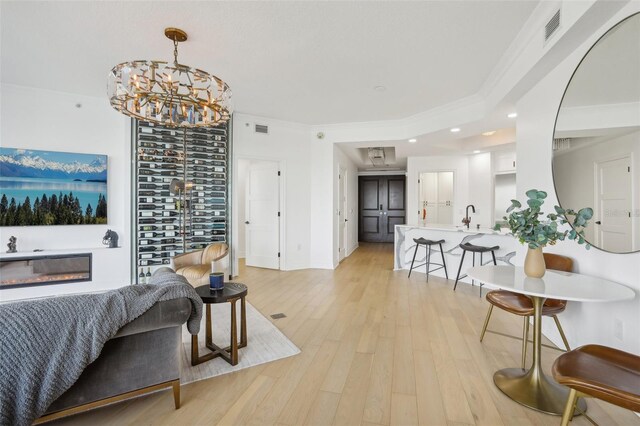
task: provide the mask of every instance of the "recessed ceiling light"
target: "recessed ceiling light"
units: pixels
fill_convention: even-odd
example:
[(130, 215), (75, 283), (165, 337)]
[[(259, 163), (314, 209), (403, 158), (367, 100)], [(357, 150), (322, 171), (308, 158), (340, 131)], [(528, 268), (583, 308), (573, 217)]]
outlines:
[(474, 154), (478, 154), (482, 152), (479, 150), (474, 150), (473, 152)]
[(460, 132), (461, 129), (456, 127), (457, 128), (451, 128), (450, 131), (454, 133), (459, 132)]
[(486, 131), (488, 132), (483, 132), (482, 135), (485, 136), (491, 136), (497, 132), (495, 131)]
[(515, 112), (511, 113), (510, 113), (506, 116), (509, 118), (515, 118), (517, 117), (517, 113)]
[(382, 92), (386, 91), (386, 87), (384, 86), (378, 85), (380, 86), (376, 86), (375, 85), (374, 90), (378, 92)]
[(417, 139), (413, 138), (409, 139), (408, 140), (409, 143), (413, 143), (417, 142)]

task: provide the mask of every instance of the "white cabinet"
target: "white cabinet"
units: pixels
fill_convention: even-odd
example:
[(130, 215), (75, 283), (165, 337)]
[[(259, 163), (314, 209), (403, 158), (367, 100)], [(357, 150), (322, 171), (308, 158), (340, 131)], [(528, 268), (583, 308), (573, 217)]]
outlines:
[(494, 162), (495, 166), (494, 171), (497, 173), (508, 172), (512, 172), (516, 170), (516, 153), (512, 151), (507, 152), (498, 152), (494, 153)]
[(425, 223), (450, 224), (453, 222), (453, 196), (454, 172), (426, 172), (420, 174), (420, 208), (421, 206), (420, 218), (422, 218), (422, 208), (426, 212)]

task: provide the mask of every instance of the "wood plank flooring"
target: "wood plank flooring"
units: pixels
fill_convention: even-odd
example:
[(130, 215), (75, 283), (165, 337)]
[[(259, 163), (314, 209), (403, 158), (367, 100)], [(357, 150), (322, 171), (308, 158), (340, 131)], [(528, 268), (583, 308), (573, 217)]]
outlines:
[[(453, 282), (432, 276), (427, 284), (424, 274), (415, 273), (408, 280), (406, 271), (393, 272), (393, 246), (388, 244), (363, 244), (334, 271), (308, 270), (285, 272), (243, 267), (238, 281), (249, 285), (248, 300), (265, 315), (282, 312), (288, 317), (271, 321), (303, 351), (300, 355), (187, 385), (182, 387), (182, 408), (174, 411), (171, 391), (160, 392), (64, 419), (55, 423), (70, 425), (144, 424), (163, 425), (419, 425), (558, 425), (561, 419), (524, 408), (503, 395), (493, 384), (492, 375), (497, 369), (518, 366), (520, 362), (520, 341), (488, 333), (483, 343), (478, 342), (479, 334), (488, 306), (486, 300), (478, 298), (478, 288), (462, 285), (453, 293)], [(640, 419), (631, 412), (591, 399), (588, 414), (601, 425), (640, 425)], [(489, 328), (514, 335), (520, 335), (522, 322), (519, 317), (495, 310)], [(559, 352), (543, 348), (543, 367), (548, 371)], [(591, 424), (581, 415), (571, 424), (584, 425)]]

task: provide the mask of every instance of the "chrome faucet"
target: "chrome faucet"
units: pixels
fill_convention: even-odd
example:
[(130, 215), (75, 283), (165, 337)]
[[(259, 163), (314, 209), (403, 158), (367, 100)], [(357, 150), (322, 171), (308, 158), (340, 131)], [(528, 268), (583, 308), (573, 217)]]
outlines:
[(472, 205), (468, 205), (466, 208), (466, 213), (465, 218), (462, 219), (462, 223), (466, 225), (467, 229), (469, 229), (471, 221), (471, 219), (469, 215), (469, 207), (471, 207), (473, 213), (477, 212), (476, 211), (474, 206)]

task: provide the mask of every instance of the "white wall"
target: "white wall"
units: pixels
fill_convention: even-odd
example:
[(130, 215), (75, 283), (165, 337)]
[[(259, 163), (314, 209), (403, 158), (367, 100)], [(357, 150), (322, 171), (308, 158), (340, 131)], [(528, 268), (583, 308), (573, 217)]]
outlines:
[[(418, 212), (422, 210), (419, 205), (419, 191), (420, 189), (418, 181), (420, 173), (430, 171), (454, 171), (454, 188), (453, 213), (453, 225), (462, 225), (461, 221), (464, 216), (466, 204), (474, 204), (470, 201), (469, 194), (469, 161), (467, 156), (430, 156), (428, 157), (409, 157), (407, 161), (407, 191), (406, 195), (407, 203), (407, 224), (412, 225), (417, 225), (420, 218)], [(470, 212), (472, 219), (472, 224), (477, 224), (478, 215), (474, 215)]]
[(237, 178), (234, 183), (237, 191), (236, 205), (237, 219), (237, 238), (235, 239), (236, 245), (235, 251), (238, 258), (244, 258), (246, 255), (246, 203), (246, 180), (248, 168), (250, 164), (250, 160), (244, 159), (238, 159), (237, 166)]
[[(640, 249), (640, 229), (638, 224), (640, 212), (640, 173), (638, 166), (640, 159), (640, 131), (603, 141), (586, 147), (554, 155), (554, 178), (558, 197), (565, 208), (579, 209), (585, 207), (591, 207), (596, 209), (595, 194), (595, 164), (600, 161), (626, 154), (632, 154), (632, 182), (636, 182), (633, 195), (632, 207), (634, 226), (633, 232), (635, 249)], [(595, 227), (587, 227), (585, 234), (588, 241), (595, 241), (594, 235)]]
[[(75, 249), (79, 252), (94, 251), (94, 276), (92, 282), (29, 287), (20, 289), (7, 289), (0, 291), (0, 300), (6, 300), (91, 291), (120, 287), (131, 283), (130, 226), (130, 131), (129, 120), (112, 109), (106, 97), (97, 98), (3, 84), (1, 88), (1, 115), (0, 146), (6, 147), (108, 155), (108, 225), (9, 227), (0, 227), (0, 238), (3, 248), (10, 235), (16, 235), (19, 251), (30, 252), (35, 249)], [(102, 238), (108, 228), (119, 233), (121, 248), (105, 251), (102, 245)], [(77, 108), (79, 102), (82, 106)]]
[(494, 222), (502, 222), (504, 221), (503, 217), (506, 216), (506, 209), (510, 206), (511, 200), (517, 198), (516, 188), (516, 173), (508, 173), (504, 174), (498, 174), (494, 176), (495, 187), (494, 196)]
[[(285, 191), (281, 191), (282, 221), (285, 225), (281, 233), (281, 269), (286, 270), (309, 268), (310, 236), (310, 218), (309, 209), (311, 197), (310, 192), (310, 178), (311, 158), (308, 126), (287, 122), (242, 114), (235, 114), (233, 124), (233, 182), (238, 182), (238, 159), (253, 159), (279, 161), (281, 165), (281, 176)], [(234, 185), (232, 197), (233, 201), (233, 238), (232, 247), (235, 259), (237, 259), (238, 237), (238, 209), (238, 186)], [(254, 124), (269, 125), (269, 134), (254, 133)]]
[(476, 212), (472, 217), (472, 226), (479, 224), (483, 227), (491, 227), (494, 222), (492, 218), (493, 181), (492, 166), (492, 157), (490, 152), (471, 155), (468, 158), (469, 167), (468, 172), (469, 185), (468, 204), (474, 204)]
[[(602, 28), (590, 37), (518, 101), (517, 142), (518, 169), (517, 180), (518, 195), (532, 188), (548, 191), (549, 195), (545, 208), (552, 209), (552, 205), (557, 202), (554, 189), (551, 166), (553, 132), (555, 117), (565, 88), (575, 68), (590, 46), (609, 28), (638, 9), (637, 3), (628, 5)], [(611, 303), (580, 303), (570, 302), (566, 311), (560, 317), (572, 347), (589, 343), (603, 344), (640, 354), (640, 296), (631, 301)], [(626, 254), (613, 254), (594, 249), (587, 251), (581, 246), (567, 242), (544, 249), (548, 252), (563, 254), (574, 258), (578, 272), (619, 282), (640, 291), (640, 253)], [(543, 332), (561, 346), (561, 341), (552, 323), (545, 318)], [(622, 321), (624, 330), (622, 341), (613, 336), (615, 320)], [(515, 259), (515, 263), (523, 263), (525, 251), (524, 247)]]
[(333, 263), (334, 267), (338, 265), (339, 261), (339, 229), (340, 225), (338, 212), (342, 207), (339, 197), (340, 193), (340, 183), (338, 175), (341, 168), (346, 170), (347, 189), (346, 193), (347, 201), (347, 210), (344, 215), (347, 220), (347, 245), (345, 248), (345, 257), (350, 255), (358, 246), (358, 171), (356, 166), (344, 153), (336, 144), (333, 147), (334, 152), (333, 163), (334, 168), (333, 187), (334, 200), (333, 203), (334, 226), (333, 235), (334, 240), (333, 249)]

